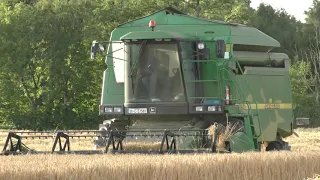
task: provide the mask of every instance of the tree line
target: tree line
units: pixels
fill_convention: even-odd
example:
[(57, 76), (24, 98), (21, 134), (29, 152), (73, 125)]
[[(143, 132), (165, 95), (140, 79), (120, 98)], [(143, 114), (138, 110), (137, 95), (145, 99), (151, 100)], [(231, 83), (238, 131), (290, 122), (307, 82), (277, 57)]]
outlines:
[(97, 39), (108, 40), (112, 30), (118, 25), (137, 18), (148, 15), (163, 8), (170, 6), (190, 15), (206, 18), (244, 24), (255, 27), (278, 40), (282, 46), (274, 51), (287, 53), (293, 61), (290, 73), (294, 100), (294, 111), (296, 116), (307, 116), (311, 118), (314, 126), (320, 125), (320, 70), (320, 41), (320, 19), (320, 5), (318, 1), (314, 0), (313, 4), (307, 12), (307, 18), (305, 24), (299, 21), (282, 9), (277, 10), (267, 4), (260, 4), (257, 10), (250, 8), (250, 0), (191, 0), (187, 1), (171, 0), (53, 0), (0, 0), (0, 69), (0, 125), (17, 128), (40, 129), (63, 128), (72, 129), (96, 128), (103, 119), (98, 114), (98, 107), (100, 100), (102, 77), (102, 73), (106, 68), (105, 60), (103, 56), (94, 60), (90, 59), (90, 48), (92, 40)]

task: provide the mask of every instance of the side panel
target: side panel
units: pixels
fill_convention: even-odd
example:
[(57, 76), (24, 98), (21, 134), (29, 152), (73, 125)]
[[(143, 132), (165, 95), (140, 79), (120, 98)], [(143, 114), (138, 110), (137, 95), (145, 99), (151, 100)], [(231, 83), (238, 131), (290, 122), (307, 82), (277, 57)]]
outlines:
[[(253, 110), (258, 110), (260, 117), (261, 132), (261, 136), (260, 140), (271, 141), (275, 140), (278, 131), (282, 136), (286, 137), (292, 133), (291, 126), (293, 120), (292, 101), (290, 82), (287, 69), (273, 68), (262, 68), (246, 67), (245, 75), (236, 75), (236, 81), (242, 92), (245, 100), (250, 102)], [(255, 117), (254, 122), (255, 122), (256, 132), (258, 135), (260, 129), (258, 119), (259, 118)], [(240, 106), (241, 112), (246, 112), (247, 110), (245, 106)], [(237, 98), (241, 97), (241, 94), (237, 93)], [(255, 107), (255, 101), (259, 104)]]
[(115, 77), (113, 68), (107, 68), (103, 73), (103, 81), (102, 90), (101, 101), (101, 105), (106, 104), (112, 104), (119, 105), (123, 104), (124, 100), (124, 84), (122, 83), (117, 83)]
[[(120, 72), (123, 71), (125, 69), (120, 67), (123, 66), (123, 62), (122, 64), (119, 59), (116, 60), (118, 61), (113, 61), (117, 58), (124, 59), (123, 58), (124, 51), (122, 50), (118, 50), (121, 48), (121, 44), (117, 42), (108, 45), (107, 55), (105, 61), (107, 65), (107, 69), (103, 72), (103, 76), (101, 100), (101, 105), (111, 104), (118, 105), (122, 105), (124, 102), (124, 87), (123, 78), (124, 74)], [(112, 39), (114, 31), (113, 31), (111, 35), (111, 39)], [(117, 74), (118, 77), (116, 79), (116, 74)], [(114, 73), (116, 71), (119, 73)]]

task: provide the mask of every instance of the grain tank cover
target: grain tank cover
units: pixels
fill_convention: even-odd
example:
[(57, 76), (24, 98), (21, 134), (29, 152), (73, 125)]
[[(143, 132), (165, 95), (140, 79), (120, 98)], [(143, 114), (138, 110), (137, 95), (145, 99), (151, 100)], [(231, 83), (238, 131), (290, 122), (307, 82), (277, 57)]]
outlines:
[(288, 55), (284, 53), (276, 53), (260, 52), (240, 51), (234, 51), (233, 54), (233, 58), (237, 60), (240, 64), (248, 66), (250, 65), (267, 66), (271, 66), (275, 67), (284, 66), (284, 61), (289, 59)]
[(274, 47), (280, 47), (280, 43), (278, 41), (262, 32), (256, 28), (252, 27), (244, 26), (234, 26), (230, 25), (231, 34), (232, 44), (245, 45), (257, 46)]
[[(117, 34), (116, 31), (119, 30), (119, 33), (128, 30), (129, 32), (140, 31), (142, 30), (145, 34), (146, 33), (152, 30), (149, 26), (149, 22), (153, 20), (156, 22), (155, 32), (158, 31), (162, 32), (164, 31), (168, 31), (176, 33), (182, 33), (187, 34), (191, 36), (196, 36), (201, 39), (211, 38), (207, 32), (214, 32), (212, 35), (222, 37), (230, 37), (230, 43), (236, 45), (235, 47), (245, 51), (249, 48), (250, 49), (257, 49), (253, 51), (259, 51), (266, 52), (273, 48), (280, 47), (280, 43), (278, 41), (257, 29), (257, 28), (235, 23), (230, 23), (222, 21), (209, 19), (200, 18), (188, 15), (181, 12), (171, 7), (168, 7), (147, 16), (142, 17), (128, 22), (120, 25), (117, 27), (114, 33)], [(119, 36), (115, 35), (113, 38), (119, 40), (119, 38), (124, 36), (127, 32)]]
[(195, 39), (194, 37), (183, 33), (177, 32), (156, 31), (136, 31), (134, 32), (130, 32), (121, 37), (120, 40), (125, 41), (125, 40), (129, 40), (148, 39), (186, 39), (191, 40)]

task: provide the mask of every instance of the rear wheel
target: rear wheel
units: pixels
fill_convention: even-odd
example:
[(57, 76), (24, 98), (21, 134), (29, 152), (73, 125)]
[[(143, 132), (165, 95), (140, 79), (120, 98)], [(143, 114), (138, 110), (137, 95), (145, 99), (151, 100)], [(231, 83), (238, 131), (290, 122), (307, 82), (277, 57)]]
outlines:
[(290, 151), (291, 149), (291, 148), (288, 143), (289, 142), (281, 141), (283, 140), (279, 140), (277, 141), (273, 141), (268, 143), (268, 145), (266, 149), (266, 151), (280, 151), (285, 150)]
[(278, 141), (276, 141), (268, 143), (268, 145), (266, 149), (268, 151), (278, 151), (282, 150), (282, 146), (281, 145)]

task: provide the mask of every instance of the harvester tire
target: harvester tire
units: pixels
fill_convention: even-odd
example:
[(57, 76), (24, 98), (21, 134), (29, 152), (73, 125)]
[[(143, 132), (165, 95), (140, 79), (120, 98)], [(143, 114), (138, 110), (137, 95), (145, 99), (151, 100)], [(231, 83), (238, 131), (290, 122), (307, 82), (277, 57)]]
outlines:
[(268, 145), (266, 149), (268, 151), (280, 151), (284, 150), (287, 151), (291, 151), (291, 146), (288, 144), (289, 143), (281, 140), (277, 140), (279, 141), (273, 141), (268, 143)]
[(283, 149), (282, 146), (282, 144), (278, 141), (272, 141), (274, 142), (269, 142), (267, 147), (266, 150), (269, 151), (279, 151)]
[(283, 145), (283, 150), (290, 151), (291, 151), (291, 147), (288, 142), (282, 141)]
[(269, 151), (279, 151), (283, 148), (281, 148), (281, 144), (279, 142), (275, 141), (276, 142), (270, 142), (267, 147), (266, 150)]

